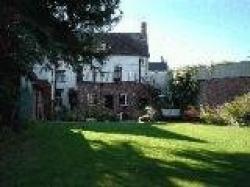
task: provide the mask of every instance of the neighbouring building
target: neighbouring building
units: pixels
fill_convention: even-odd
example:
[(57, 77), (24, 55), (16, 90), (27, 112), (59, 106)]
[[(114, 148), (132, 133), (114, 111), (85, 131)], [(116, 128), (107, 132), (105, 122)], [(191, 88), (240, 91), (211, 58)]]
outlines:
[(199, 67), (197, 77), (200, 83), (200, 104), (214, 106), (221, 105), (232, 100), (236, 97), (244, 94), (250, 92), (250, 61), (243, 61), (239, 62), (235, 62), (220, 64), (216, 64), (209, 67)]
[(169, 73), (169, 68), (167, 62), (161, 56), (161, 62), (150, 62), (148, 66), (148, 78), (150, 85), (154, 87), (155, 89), (159, 90), (161, 94), (166, 94), (167, 90), (168, 80), (169, 80), (169, 76), (168, 71)]

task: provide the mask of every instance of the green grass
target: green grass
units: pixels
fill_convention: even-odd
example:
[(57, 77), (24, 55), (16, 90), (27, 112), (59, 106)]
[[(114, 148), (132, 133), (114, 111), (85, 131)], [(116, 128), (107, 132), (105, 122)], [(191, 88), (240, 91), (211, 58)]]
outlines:
[(9, 138), (8, 140), (0, 142), (0, 186), (6, 187), (19, 186), (29, 187), (64, 186), (139, 186), (143, 187), (168, 186), (217, 186), (222, 187), (237, 186), (250, 186), (250, 128), (245, 128), (210, 126), (194, 124), (174, 123), (165, 125), (127, 124), (106, 123), (102, 124), (89, 124), (84, 126), (69, 124), (60, 125), (44, 124), (32, 126), (20, 134)]

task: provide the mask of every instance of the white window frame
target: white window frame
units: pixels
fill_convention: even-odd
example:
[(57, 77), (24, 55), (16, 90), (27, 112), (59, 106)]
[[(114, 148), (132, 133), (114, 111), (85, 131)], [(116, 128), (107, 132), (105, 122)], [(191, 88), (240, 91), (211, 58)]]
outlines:
[(113, 77), (113, 81), (117, 82), (121, 82), (122, 81), (123, 67), (119, 65), (114, 67)]
[[(128, 94), (124, 93), (120, 94), (119, 95), (119, 105), (122, 106), (128, 106)], [(120, 103), (120, 98), (123, 97), (125, 96), (125, 103)]]
[(56, 75), (56, 81), (59, 83), (63, 83), (67, 81), (66, 78), (66, 70), (57, 70)]

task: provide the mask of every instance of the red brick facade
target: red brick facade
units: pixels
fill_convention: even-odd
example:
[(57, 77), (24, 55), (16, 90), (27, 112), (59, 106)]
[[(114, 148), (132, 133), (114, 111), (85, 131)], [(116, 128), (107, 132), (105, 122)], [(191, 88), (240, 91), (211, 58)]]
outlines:
[[(121, 82), (117, 83), (82, 83), (78, 85), (78, 97), (80, 109), (84, 111), (88, 110), (91, 107), (96, 107), (100, 106), (105, 107), (106, 110), (110, 111), (114, 114), (119, 114), (121, 111), (123, 114), (123, 116), (127, 116), (128, 119), (137, 119), (142, 113), (142, 107), (140, 110), (140, 105), (142, 102), (149, 103), (151, 102), (151, 88), (147, 85), (139, 83), (133, 82)], [(95, 103), (89, 103), (90, 98), (88, 97), (91, 95), (95, 95), (96, 99)], [(121, 104), (121, 95), (126, 94), (126, 103)], [(107, 99), (111, 100), (107, 108)]]
[(200, 83), (200, 103), (204, 105), (208, 105), (213, 106), (221, 105), (232, 100), (237, 96), (243, 95), (244, 94), (250, 92), (250, 77), (237, 77), (233, 78), (226, 78), (214, 79), (202, 81)]

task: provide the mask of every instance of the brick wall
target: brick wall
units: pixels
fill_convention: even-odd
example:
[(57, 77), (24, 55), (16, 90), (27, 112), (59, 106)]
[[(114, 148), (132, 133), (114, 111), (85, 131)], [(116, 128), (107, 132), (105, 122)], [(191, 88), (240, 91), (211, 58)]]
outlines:
[(237, 96), (250, 92), (250, 77), (237, 77), (233, 78), (222, 78), (200, 81), (200, 103), (204, 105), (208, 105), (212, 106), (221, 105), (232, 100)]
[[(110, 109), (106, 108), (106, 110), (108, 110), (114, 113), (114, 114), (118, 114), (122, 112), (130, 119), (136, 119), (144, 112), (138, 108), (138, 103), (139, 103), (141, 99), (147, 100), (150, 104), (151, 100), (151, 95), (150, 88), (149, 86), (138, 83), (132, 82), (120, 82), (118, 83), (81, 83), (78, 87), (78, 95), (79, 105), (81, 110), (85, 111), (92, 107), (104, 106), (105, 100), (105, 96), (108, 95), (112, 95), (113, 97), (113, 109)], [(88, 94), (96, 94), (98, 99), (98, 104), (94, 106), (90, 106), (88, 102)], [(119, 98), (120, 94), (127, 94), (128, 102), (127, 106), (121, 106), (119, 102)]]

